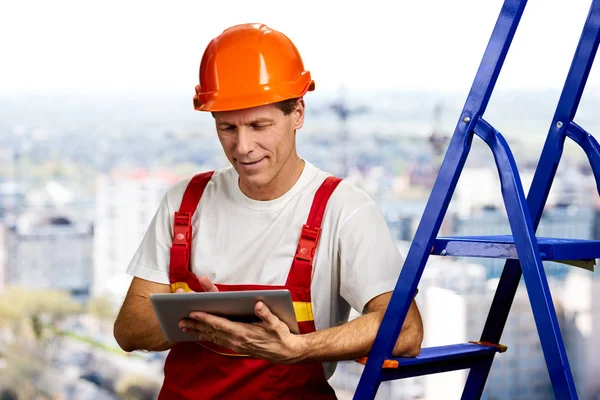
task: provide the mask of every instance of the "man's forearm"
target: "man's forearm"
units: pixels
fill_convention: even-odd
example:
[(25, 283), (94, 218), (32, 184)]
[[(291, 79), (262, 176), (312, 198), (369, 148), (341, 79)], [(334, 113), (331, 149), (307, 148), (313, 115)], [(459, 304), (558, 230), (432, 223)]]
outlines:
[(166, 341), (152, 307), (148, 298), (140, 297), (130, 303), (134, 309), (122, 309), (114, 325), (114, 335), (121, 348), (126, 351), (142, 350), (153, 351), (162, 351), (167, 350), (175, 344), (167, 341)]
[[(384, 315), (385, 310), (379, 310), (361, 316), (343, 325), (303, 335), (305, 345), (301, 361), (334, 361), (349, 360), (368, 355)], [(420, 350), (423, 334), (421, 318), (415, 304), (412, 304), (393, 351), (393, 356), (417, 356)]]

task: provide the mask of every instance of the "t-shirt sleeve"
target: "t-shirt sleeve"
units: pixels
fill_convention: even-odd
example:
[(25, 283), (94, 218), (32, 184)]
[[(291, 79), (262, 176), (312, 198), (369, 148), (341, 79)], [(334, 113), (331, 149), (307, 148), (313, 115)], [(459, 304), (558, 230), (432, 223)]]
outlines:
[(386, 292), (393, 291), (404, 262), (404, 259), (389, 229), (383, 213), (375, 203), (368, 203), (363, 205), (348, 216), (342, 223), (339, 236), (340, 268), (340, 295), (356, 310), (362, 313), (367, 303), (375, 297)]
[(127, 269), (127, 273), (136, 277), (146, 280), (164, 284), (170, 284), (169, 275), (170, 251), (172, 243), (172, 221), (173, 216), (168, 203), (168, 195), (165, 195), (145, 234), (145, 235)]

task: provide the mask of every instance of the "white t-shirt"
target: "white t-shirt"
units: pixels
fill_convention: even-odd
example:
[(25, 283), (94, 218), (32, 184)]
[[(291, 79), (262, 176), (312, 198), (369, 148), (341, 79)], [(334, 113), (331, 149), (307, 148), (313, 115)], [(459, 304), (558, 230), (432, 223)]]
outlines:
[[(270, 201), (257, 201), (249, 198), (239, 189), (237, 172), (231, 167), (215, 171), (192, 218), (193, 233), (191, 263), (195, 276), (206, 276), (216, 283), (235, 284), (284, 285), (290, 269), (302, 226), (306, 222), (315, 193), (328, 175), (305, 161), (305, 168), (295, 185), (281, 197)], [(374, 202), (366, 193), (343, 180), (331, 196), (324, 214), (320, 239), (313, 263), (313, 276), (311, 286), (312, 304), (316, 328), (320, 330), (347, 322), (351, 307), (360, 312), (371, 299), (383, 293), (393, 290), (404, 261), (382, 213)], [(133, 276), (163, 284), (170, 284), (168, 266), (173, 234), (173, 215), (179, 209), (189, 178), (174, 185), (166, 194), (127, 270)], [(334, 373), (336, 363), (324, 363), (327, 379)]]

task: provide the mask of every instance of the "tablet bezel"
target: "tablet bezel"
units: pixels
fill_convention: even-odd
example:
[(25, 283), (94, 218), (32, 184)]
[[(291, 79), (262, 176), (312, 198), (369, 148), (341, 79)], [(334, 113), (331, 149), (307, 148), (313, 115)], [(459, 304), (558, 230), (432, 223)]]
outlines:
[(299, 329), (295, 314), (290, 292), (286, 289), (277, 289), (275, 290), (254, 290), (244, 291), (210, 292), (162, 293), (150, 294), (150, 300), (165, 338), (171, 342), (197, 341), (198, 337), (183, 332), (178, 326), (180, 319), (189, 318), (190, 313), (194, 311), (201, 311), (233, 320), (247, 322), (260, 321), (253, 310), (257, 301), (263, 301), (271, 311), (275, 315), (287, 325), (292, 333), (299, 334)]

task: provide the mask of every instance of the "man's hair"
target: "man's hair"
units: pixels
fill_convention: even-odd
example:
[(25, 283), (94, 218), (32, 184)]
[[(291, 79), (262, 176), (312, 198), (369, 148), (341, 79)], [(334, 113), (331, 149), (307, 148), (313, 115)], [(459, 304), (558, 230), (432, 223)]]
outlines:
[[(274, 106), (282, 111), (285, 116), (290, 115), (296, 108), (298, 101), (301, 98), (293, 98), (274, 103), (273, 104)], [(214, 118), (214, 112), (211, 112), (211, 113)]]
[(289, 99), (275, 103), (274, 102), (274, 106), (275, 106), (282, 111), (284, 115), (288, 115), (292, 113), (296, 108), (299, 98), (291, 98), (293, 99)]

